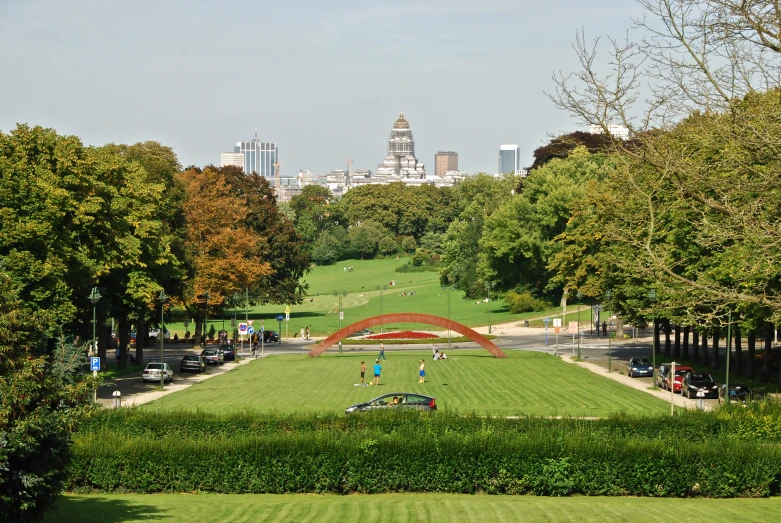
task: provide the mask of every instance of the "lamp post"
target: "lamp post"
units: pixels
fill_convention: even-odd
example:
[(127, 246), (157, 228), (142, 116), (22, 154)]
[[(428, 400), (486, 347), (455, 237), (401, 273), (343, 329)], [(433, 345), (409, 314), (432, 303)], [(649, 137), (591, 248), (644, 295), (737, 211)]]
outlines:
[(233, 304), (234, 308), (234, 315), (232, 327), (232, 338), (235, 347), (237, 339), (237, 328), (238, 330), (237, 323), (237, 308), (240, 298), (239, 292), (234, 292), (232, 299)]
[(160, 333), (158, 336), (160, 339), (160, 357), (161, 363), (160, 378), (161, 376), (160, 384), (161, 388), (164, 388), (164, 375), (165, 377), (164, 369), (165, 365), (164, 360), (164, 335), (165, 331), (164, 318), (164, 304), (168, 297), (164, 291), (165, 290), (161, 290), (158, 297), (160, 301), (161, 307), (161, 326)]
[(729, 372), (730, 366), (731, 344), (731, 330), (732, 316), (731, 309), (728, 313), (728, 327), (726, 353), (726, 363), (725, 386), (725, 402), (728, 403), (730, 402), (729, 391)]
[[(608, 346), (609, 352), (608, 350), (609, 373), (612, 372), (612, 356), (611, 341), (610, 332), (607, 333), (608, 341)], [(612, 291), (608, 289), (605, 293), (605, 301), (610, 302), (613, 296)], [(612, 311), (612, 304), (611, 309)]]
[[(247, 326), (247, 328), (249, 327), (248, 314), (248, 288), (245, 288), (245, 322)], [(252, 344), (250, 335), (248, 333), (247, 337), (250, 351), (252, 351)], [(261, 335), (261, 341), (262, 339), (262, 333)], [(242, 350), (243, 348), (243, 342), (242, 344)], [(280, 332), (281, 334), (281, 330), (280, 328)]]
[[(342, 305), (342, 298), (348, 295), (347, 291), (333, 291), (333, 295), (338, 298), (338, 304), (339, 326), (340, 331), (342, 327), (343, 314)], [(343, 352), (342, 351), (342, 342), (340, 339), (339, 344), (339, 353)]]
[(494, 282), (487, 282), (485, 283), (487, 294), (487, 298), (489, 306), (489, 320), (488, 333), (491, 334), (492, 330), (492, 320), (490, 307), (491, 293), (491, 289), (494, 285)]
[[(92, 348), (97, 354), (96, 322), (96, 305), (102, 296), (98, 291), (97, 287), (93, 287), (89, 296), (88, 297), (93, 305), (93, 329)], [(97, 402), (96, 401), (96, 387), (93, 391), (93, 403)], [(93, 377), (97, 379), (97, 371), (93, 371)]]
[[(383, 298), (384, 292), (387, 288), (387, 286), (385, 285), (377, 285), (375, 289), (379, 291), (380, 301), (380, 316), (384, 315), (383, 314)], [(381, 333), (383, 333), (383, 329), (384, 325), (382, 323), (381, 325)]]
[(208, 340), (207, 335), (208, 337), (208, 301), (210, 296), (207, 290), (204, 294), (205, 303), (204, 322), (203, 346), (206, 347)]
[[(652, 386), (655, 387), (657, 386), (657, 369), (655, 361), (655, 357), (657, 350), (657, 338), (656, 334), (655, 311), (651, 311), (655, 314), (652, 314), (652, 342), (653, 348), (652, 352), (653, 380)], [(657, 299), (656, 289), (651, 289), (647, 295), (648, 300), (653, 304)]]
[[(447, 313), (447, 319), (450, 320), (451, 309), (450, 308), (450, 293), (451, 287), (448, 285), (444, 286), (442, 286), (442, 290), (446, 292), (447, 296), (447, 302), (448, 306)], [(450, 350), (451, 346), (451, 331), (452, 330), (448, 329), (448, 347)]]
[(581, 359), (581, 343), (580, 320), (581, 300), (583, 296), (579, 290), (576, 295), (578, 302), (578, 326), (577, 331), (578, 329), (578, 359)]

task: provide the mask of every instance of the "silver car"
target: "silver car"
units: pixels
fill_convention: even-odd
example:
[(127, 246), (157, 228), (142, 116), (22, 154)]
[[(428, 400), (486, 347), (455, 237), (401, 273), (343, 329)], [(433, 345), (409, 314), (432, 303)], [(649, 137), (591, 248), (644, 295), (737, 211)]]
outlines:
[(142, 375), (142, 382), (155, 382), (159, 383), (161, 379), (161, 372), (163, 375), (163, 382), (170, 383), (174, 380), (172, 368), (166, 363), (155, 363), (153, 362), (148, 364)]

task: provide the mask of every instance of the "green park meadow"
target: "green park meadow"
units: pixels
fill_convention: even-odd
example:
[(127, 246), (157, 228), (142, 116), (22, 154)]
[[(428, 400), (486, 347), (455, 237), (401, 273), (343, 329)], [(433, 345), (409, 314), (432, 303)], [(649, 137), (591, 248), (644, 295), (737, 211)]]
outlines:
[[(367, 363), (366, 381), (370, 382), (377, 351), (346, 351), (339, 354), (335, 348), (316, 358), (298, 354), (268, 356), (150, 403), (143, 409), (196, 410), (209, 412), (242, 411), (294, 413), (343, 412), (347, 406), (392, 392), (416, 392), (435, 397), (439, 408), (466, 414), (566, 416), (604, 416), (615, 413), (649, 415), (669, 413), (669, 405), (641, 391), (632, 389), (544, 353), (509, 351), (507, 358), (497, 359), (484, 350), (452, 350), (445, 361), (432, 361), (431, 352), (386, 349), (387, 361), (381, 361), (382, 368), (380, 386), (359, 386), (361, 360)], [(426, 383), (419, 384), (418, 369), (421, 358), (426, 363)]]

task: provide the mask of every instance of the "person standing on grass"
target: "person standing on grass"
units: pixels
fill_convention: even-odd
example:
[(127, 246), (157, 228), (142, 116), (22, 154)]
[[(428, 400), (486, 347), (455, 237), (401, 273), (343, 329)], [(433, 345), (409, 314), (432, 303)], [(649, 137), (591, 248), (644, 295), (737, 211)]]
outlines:
[(306, 326), (305, 331), (305, 338), (307, 341), (310, 340), (310, 331), (309, 326)]
[(432, 359), (436, 360), (437, 359), (438, 351), (435, 343), (432, 346)]
[(378, 363), (380, 359), (387, 361), (387, 359), (384, 352), (384, 345), (382, 341), (380, 344), (380, 351), (377, 359)]
[(382, 367), (381, 367), (379, 358), (377, 359), (373, 367), (374, 373), (374, 386), (379, 385), (380, 376)]
[(419, 383), (422, 383), (421, 384), (425, 382), (425, 367), (424, 360), (420, 359), (419, 377), (420, 375)]
[(361, 363), (361, 368), (360, 372), (361, 376), (361, 384), (364, 384), (364, 379), (366, 368), (365, 362), (363, 360)]

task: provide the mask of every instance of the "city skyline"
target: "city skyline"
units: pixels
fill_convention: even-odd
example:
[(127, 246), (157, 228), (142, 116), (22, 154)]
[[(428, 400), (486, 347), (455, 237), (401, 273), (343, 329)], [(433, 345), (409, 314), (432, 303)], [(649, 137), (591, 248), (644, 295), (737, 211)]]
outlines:
[[(621, 36), (629, 26), (628, 19), (641, 10), (632, 2), (603, 0), (591, 6), (575, 0), (562, 0), (544, 5), (529, 1), (492, 0), (346, 1), (334, 6), (309, 0), (287, 3), (228, 1), (222, 4), (200, 3), (183, 10), (178, 2), (136, 2), (119, 4), (82, 0), (75, 6), (47, 0), (0, 4), (0, 67), (13, 73), (13, 81), (0, 84), (0, 130), (7, 133), (19, 123), (55, 128), (61, 133), (77, 135), (90, 145), (156, 140), (173, 148), (184, 165), (219, 164), (220, 154), (257, 128), (259, 139), (279, 144), (282, 176), (294, 176), (303, 168), (319, 173), (344, 166), (351, 157), (356, 168), (375, 169), (385, 156), (387, 128), (403, 110), (415, 124), (416, 156), (429, 164), (437, 151), (458, 151), (461, 171), (494, 173), (498, 144), (518, 143), (522, 165), (530, 164), (532, 151), (556, 134), (584, 128), (554, 106), (544, 93), (553, 91), (552, 70), (572, 70), (576, 58), (570, 47), (577, 29), (587, 26), (591, 35)], [(257, 54), (257, 63), (247, 62), (248, 49)], [(198, 38), (183, 39), (182, 34), (199, 34)]]

